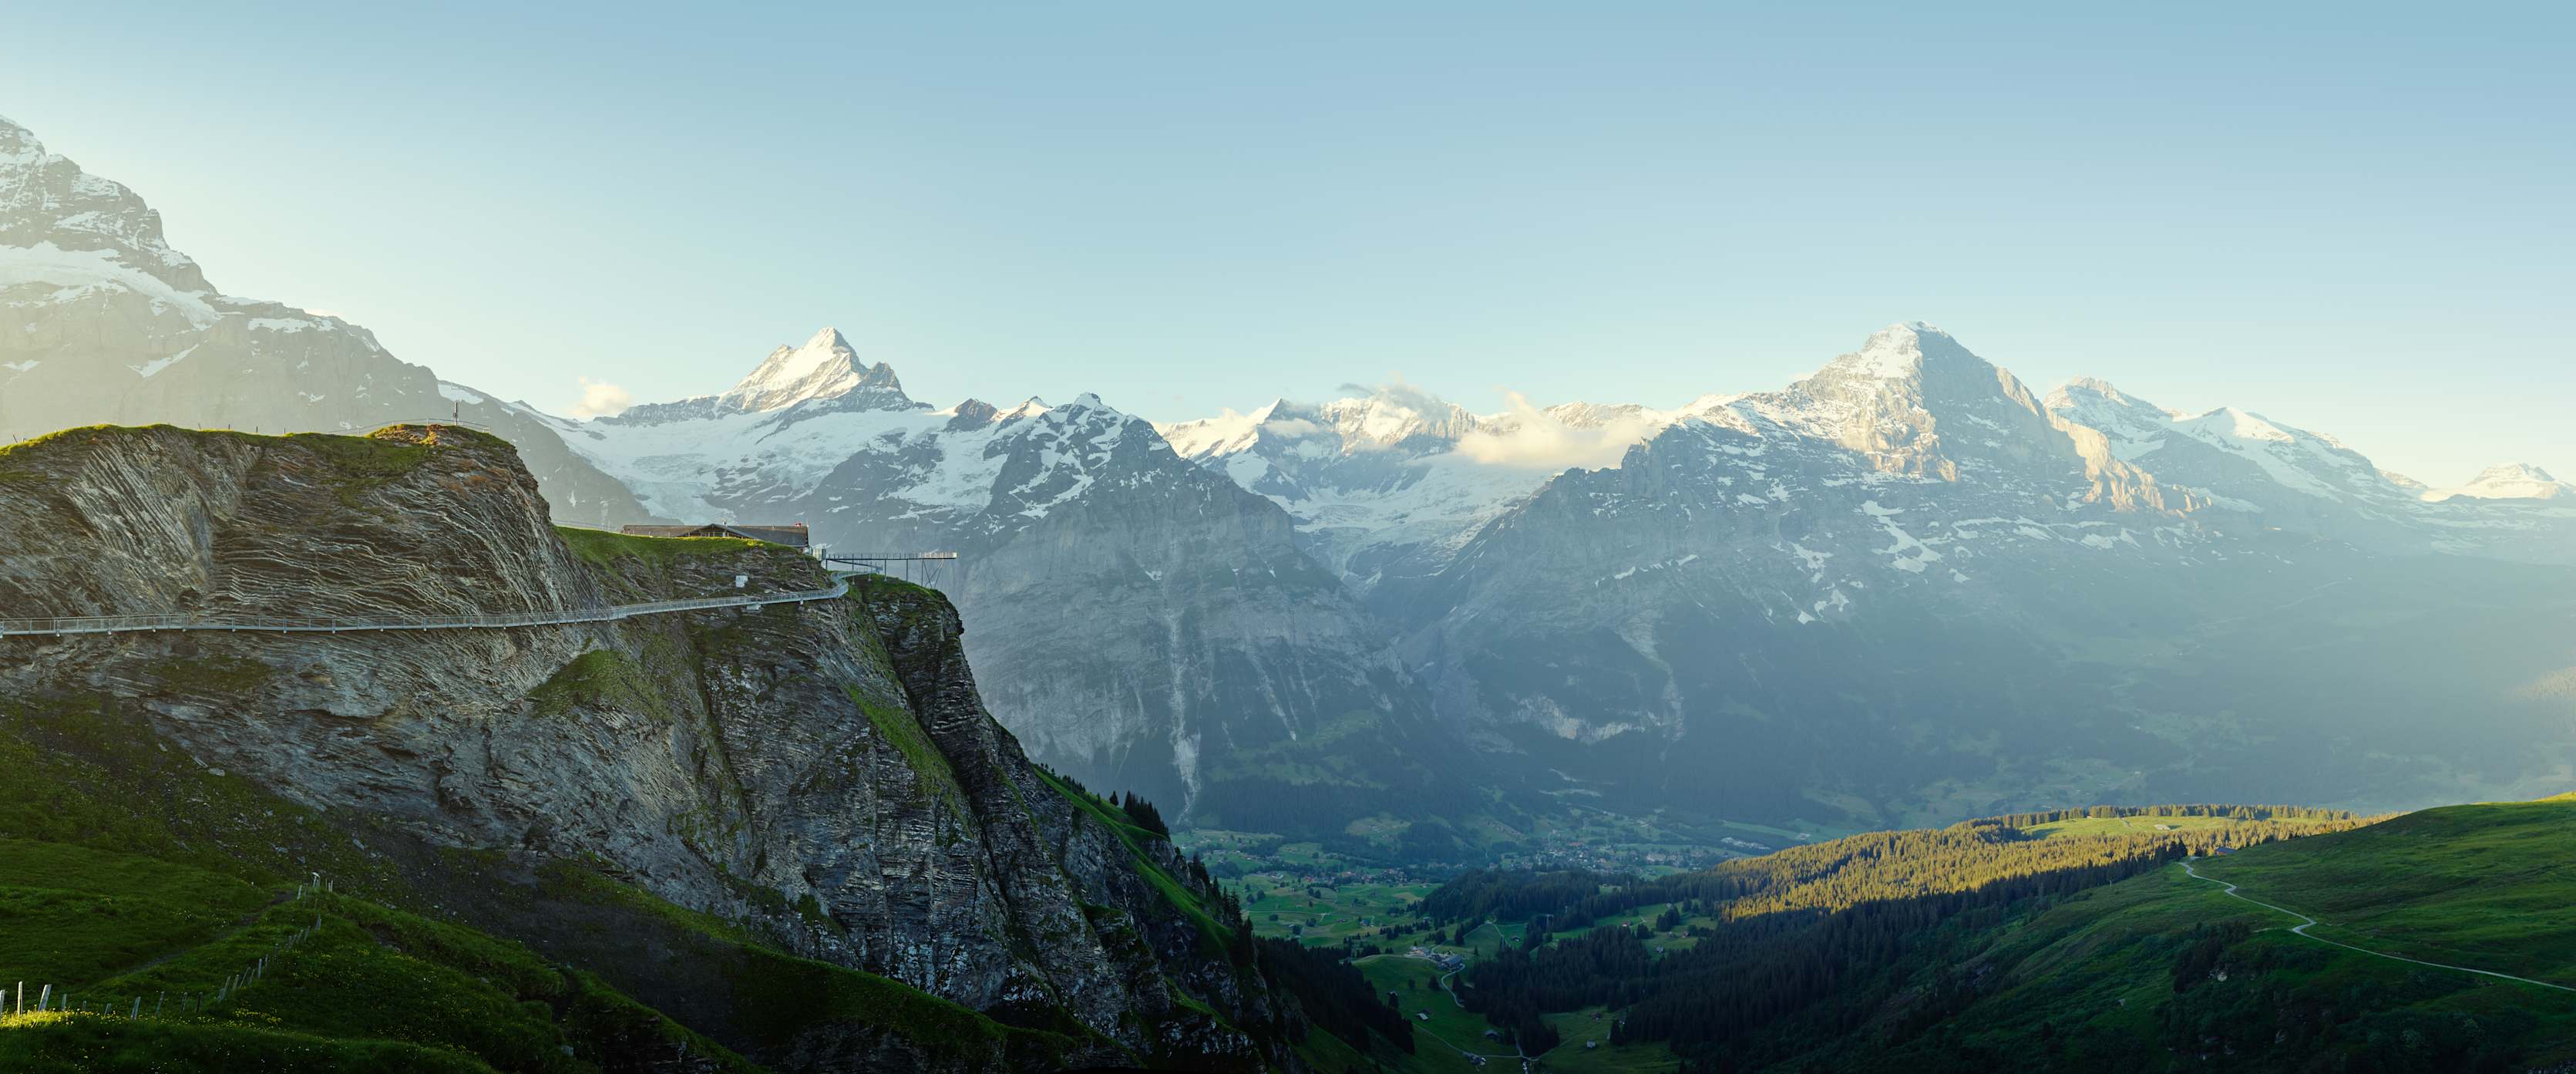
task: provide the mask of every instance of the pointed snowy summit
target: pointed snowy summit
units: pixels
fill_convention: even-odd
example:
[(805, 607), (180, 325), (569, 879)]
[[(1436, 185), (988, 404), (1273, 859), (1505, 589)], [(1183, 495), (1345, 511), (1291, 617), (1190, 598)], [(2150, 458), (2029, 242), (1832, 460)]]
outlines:
[(1920, 384), (1929, 370), (1945, 371), (1949, 375), (1972, 373), (1982, 377), (1994, 368), (1939, 327), (1920, 321), (1894, 323), (1872, 334), (1859, 350), (1835, 357), (1804, 382), (1811, 387), (1832, 383), (1858, 387), (1875, 381)]
[(800, 346), (779, 346), (760, 365), (717, 398), (720, 409), (761, 414), (817, 399), (843, 401), (843, 409), (908, 409), (917, 406), (904, 394), (898, 378), (888, 364), (860, 365), (854, 348), (836, 328), (825, 327)]
[(1931, 342), (1937, 351), (1941, 343), (1958, 350), (1956, 342), (1939, 328), (1920, 321), (1892, 324), (1872, 334), (1859, 350), (1838, 356), (1819, 371), (1819, 376), (1834, 374), (1850, 377), (1893, 380), (1910, 379), (1919, 375), (1923, 367), (1927, 342)]

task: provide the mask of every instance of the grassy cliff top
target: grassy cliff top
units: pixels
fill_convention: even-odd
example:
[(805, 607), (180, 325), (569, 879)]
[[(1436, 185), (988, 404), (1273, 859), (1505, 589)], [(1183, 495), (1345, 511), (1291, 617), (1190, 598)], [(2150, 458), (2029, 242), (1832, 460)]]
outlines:
[(163, 424), (144, 426), (94, 425), (64, 429), (12, 444), (0, 445), (0, 472), (39, 473), (58, 458), (127, 438), (174, 437), (252, 447), (284, 447), (304, 450), (355, 475), (382, 478), (405, 474), (438, 449), (457, 449), (503, 453), (516, 462), (516, 448), (500, 437), (457, 425), (435, 424), (396, 424), (362, 435), (308, 432), (269, 435), (231, 430), (197, 429)]
[(597, 529), (559, 525), (555, 527), (557, 533), (581, 560), (598, 567), (619, 567), (622, 560), (635, 560), (655, 564), (668, 564), (685, 558), (732, 555), (757, 552), (765, 546), (763, 542), (740, 538), (718, 537), (661, 537), (632, 535)]

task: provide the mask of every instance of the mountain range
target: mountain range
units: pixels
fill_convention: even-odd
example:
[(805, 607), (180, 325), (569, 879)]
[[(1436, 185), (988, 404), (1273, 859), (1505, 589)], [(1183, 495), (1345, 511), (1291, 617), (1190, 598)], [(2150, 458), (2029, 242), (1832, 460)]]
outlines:
[(2576, 770), (2565, 718), (2576, 708), (2576, 498), (2537, 468), (2507, 465), (2445, 490), (2390, 473), (2332, 437), (2236, 409), (2178, 414), (2091, 379), (2039, 393), (1929, 324), (1894, 324), (1785, 390), (1704, 396), (1676, 409), (1585, 403), (1477, 414), (1409, 386), (1157, 426), (1087, 394), (1064, 404), (914, 401), (893, 369), (829, 328), (759, 359), (726, 391), (578, 421), (438, 379), (339, 319), (216, 293), (139, 198), (0, 126), (0, 429), (29, 434), (85, 421), (332, 430), (448, 415), (517, 444), (561, 522), (807, 521), (817, 542), (843, 551), (957, 550), (953, 596), (988, 705), (1039, 759), (1098, 786), (1136, 788), (1210, 827), (1327, 833), (1376, 817), (1404, 854), (1462, 857), (1525, 837), (1528, 812), (1577, 805), (1844, 829), (1950, 819), (2061, 801), (2264, 797), (2379, 808), (2542, 791)]

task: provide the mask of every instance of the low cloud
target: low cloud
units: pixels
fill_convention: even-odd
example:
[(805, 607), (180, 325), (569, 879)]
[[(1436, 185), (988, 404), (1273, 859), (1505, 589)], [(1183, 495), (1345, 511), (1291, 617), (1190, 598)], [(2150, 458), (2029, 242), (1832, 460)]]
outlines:
[(1592, 427), (1571, 426), (1533, 405), (1519, 392), (1505, 392), (1508, 409), (1501, 430), (1473, 430), (1459, 441), (1458, 452), (1483, 464), (1556, 471), (1576, 467), (1596, 469), (1619, 465), (1629, 447), (1653, 433), (1663, 422), (1650, 415), (1622, 416)]
[(2513, 691), (2513, 695), (2519, 698), (2531, 700), (2562, 700), (2576, 702), (2576, 667), (2570, 667), (2541, 676)]
[(579, 382), (582, 387), (580, 399), (571, 409), (572, 416), (585, 418), (616, 415), (633, 406), (633, 397), (626, 389), (611, 383), (580, 376)]
[(1429, 414), (1446, 409), (1449, 404), (1427, 390), (1408, 382), (1400, 371), (1391, 373), (1388, 382), (1372, 385), (1346, 383), (1340, 387), (1344, 393), (1369, 396), (1390, 401), (1420, 413)]

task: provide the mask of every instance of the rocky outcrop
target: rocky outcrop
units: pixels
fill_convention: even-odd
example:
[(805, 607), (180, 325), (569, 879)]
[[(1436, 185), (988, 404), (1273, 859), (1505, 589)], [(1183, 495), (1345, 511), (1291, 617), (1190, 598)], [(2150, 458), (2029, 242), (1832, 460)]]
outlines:
[[(1163, 842), (1123, 835), (1083, 793), (1041, 774), (981, 705), (955, 609), (931, 590), (865, 578), (841, 601), (655, 616), (592, 625), (348, 634), (213, 632), (1, 639), (0, 694), (110, 697), (200, 763), (251, 779), (298, 806), (366, 822), (427, 847), (500, 855), (529, 872), (574, 862), (810, 958), (906, 984), (1009, 1025), (1037, 1026), (1083, 1044), (1045, 1061), (1169, 1060), (1197, 1066), (1251, 1066), (1276, 1059), (1253, 1034), (1286, 1014), (1203, 924), (1222, 899)], [(396, 427), (369, 437), (271, 437), (161, 429), (80, 429), (0, 452), (0, 546), (23, 550), (0, 560), (0, 606), (25, 616), (170, 612), (287, 617), (523, 611), (725, 593), (823, 588), (819, 566), (787, 549), (731, 540), (655, 540), (552, 528), (540, 490), (504, 441), (453, 427)], [(741, 1050), (790, 1069), (911, 1069), (927, 1053), (876, 1028), (825, 1021)]]

